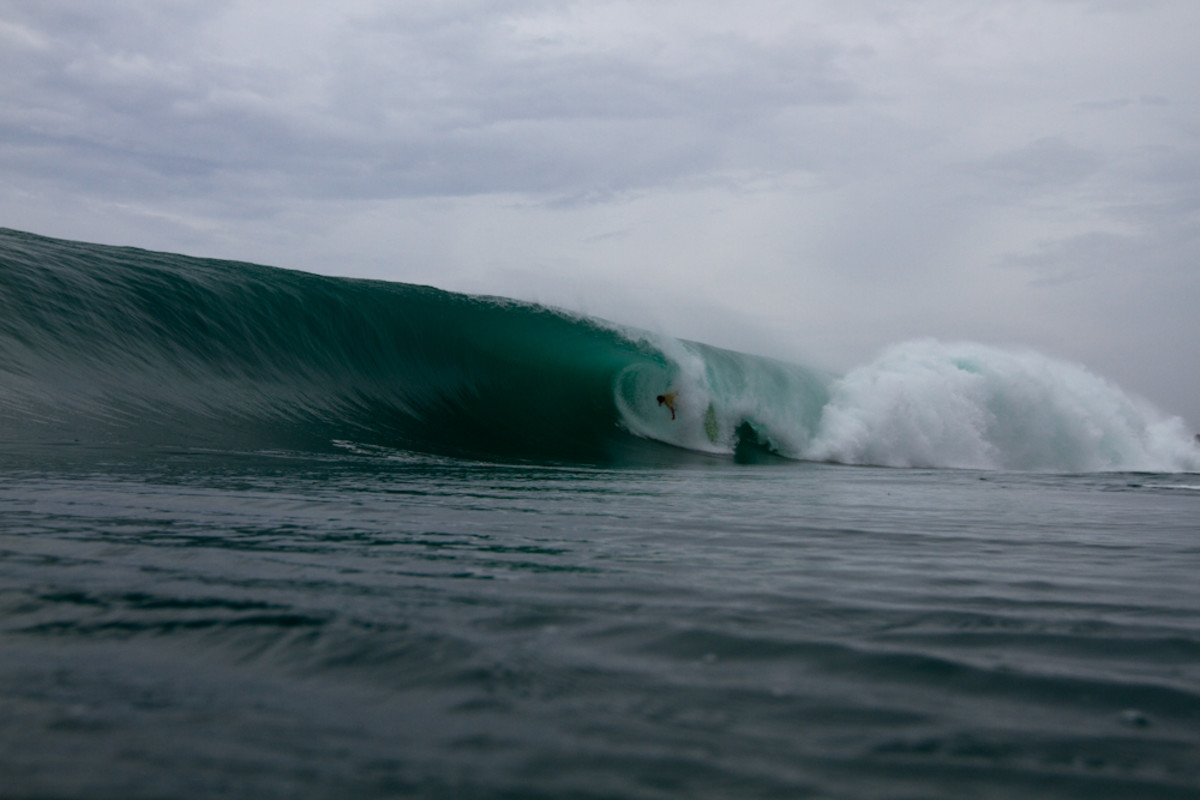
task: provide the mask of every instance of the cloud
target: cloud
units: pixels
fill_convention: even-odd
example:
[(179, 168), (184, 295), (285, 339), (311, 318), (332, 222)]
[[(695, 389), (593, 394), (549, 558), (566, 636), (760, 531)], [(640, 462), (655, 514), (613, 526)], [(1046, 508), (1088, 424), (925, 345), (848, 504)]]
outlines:
[(980, 170), (989, 173), (984, 179), (990, 186), (1007, 185), (1021, 192), (1034, 192), (1047, 189), (1058, 189), (1076, 184), (1093, 174), (1102, 166), (1102, 160), (1096, 153), (1072, 144), (1060, 137), (1040, 137), (1029, 144), (988, 157), (979, 164)]
[[(211, 190), (213, 181), (238, 188), (239, 176), (274, 177), (277, 191), (291, 196), (392, 197), (518, 192), (553, 195), (624, 191), (728, 169), (778, 169), (794, 148), (780, 145), (770, 121), (791, 108), (847, 102), (851, 91), (832, 63), (829, 48), (810, 43), (758, 44), (736, 34), (707, 34), (672, 50), (656, 39), (608, 43), (553, 34), (569, 22), (545, 16), (544, 6), (460, 6), (437, 14), (424, 4), (398, 11), (386, 5), (359, 3), (297, 18), (291, 5), (226, 3), (199, 17), (196, 4), (175, 3), (146, 14), (141, 6), (117, 4), (108, 14), (49, 4), (9, 27), (52, 43), (36, 58), (23, 60), (8, 81), (9, 111), (0, 121), (8, 142), (46, 145), (44, 159), (35, 147), (10, 160), (47, 179), (66, 168), (63, 156), (88, 165), (84, 173), (106, 191), (121, 193), (126, 170), (146, 171), (182, 192)], [(261, 35), (250, 47), (247, 30)]]

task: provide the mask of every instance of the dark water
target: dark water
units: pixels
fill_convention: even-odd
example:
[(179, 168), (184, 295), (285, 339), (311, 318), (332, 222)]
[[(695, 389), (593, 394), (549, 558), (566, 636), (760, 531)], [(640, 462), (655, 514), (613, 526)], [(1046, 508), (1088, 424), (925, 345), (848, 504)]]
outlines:
[(0, 708), (0, 765), (8, 797), (1050, 797), (1195, 797), (1200, 785), (1199, 489), (1193, 475), (1050, 476), (802, 465), (627, 468), (508, 466), (381, 454), (161, 453), (134, 464), (8, 465), (0, 477)]
[[(0, 798), (382, 797), (485, 798), (1196, 798), (1200, 787), (1200, 454), (1183, 425), (1077, 366), (980, 346), (906, 345), (844, 376), (624, 329), (537, 306), (397, 284), (353, 281), (0, 231)], [(654, 399), (676, 391), (676, 420)]]

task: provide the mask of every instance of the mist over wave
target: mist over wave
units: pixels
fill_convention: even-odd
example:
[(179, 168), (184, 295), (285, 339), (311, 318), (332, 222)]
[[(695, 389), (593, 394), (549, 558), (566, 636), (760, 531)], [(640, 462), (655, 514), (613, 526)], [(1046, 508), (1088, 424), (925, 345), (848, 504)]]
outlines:
[(839, 377), (813, 368), (636, 330), (533, 304), (396, 283), (332, 278), (261, 266), (57, 240), (0, 229), (0, 443), (79, 442), (111, 447), (184, 446), (322, 448), (345, 442), (475, 458), (621, 463), (686, 454), (742, 460), (795, 459), (887, 466), (1070, 471), (1188, 471), (1200, 469), (1200, 453), (1181, 420), (1162, 413), (1081, 367), (1024, 351), (923, 340), (894, 346), (874, 362)]

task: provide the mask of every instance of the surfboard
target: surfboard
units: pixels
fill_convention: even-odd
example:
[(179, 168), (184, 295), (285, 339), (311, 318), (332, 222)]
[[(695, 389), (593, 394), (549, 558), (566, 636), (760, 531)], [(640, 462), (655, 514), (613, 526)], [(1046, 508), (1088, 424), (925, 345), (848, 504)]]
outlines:
[(704, 428), (708, 439), (714, 444), (718, 443), (719, 427), (714, 407), (710, 402), (707, 408), (704, 419)]

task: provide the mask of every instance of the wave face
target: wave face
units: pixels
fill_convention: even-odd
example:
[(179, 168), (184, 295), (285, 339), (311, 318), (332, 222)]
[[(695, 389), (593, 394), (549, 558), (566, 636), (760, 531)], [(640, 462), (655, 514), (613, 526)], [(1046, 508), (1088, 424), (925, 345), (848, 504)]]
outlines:
[[(1064, 470), (1193, 470), (1200, 462), (1185, 427), (1082, 369), (1038, 356), (975, 346), (914, 342), (890, 350), (878, 361), (839, 378), (813, 369), (616, 326), (550, 308), (500, 298), (468, 296), (415, 285), (327, 277), (261, 266), (65, 241), (0, 229), (0, 440), (12, 444), (78, 442), (120, 447), (185, 446), (315, 448), (366, 444), (453, 456), (607, 463), (698, 454), (757, 460), (781, 457), (879, 465)], [(675, 420), (656, 396), (675, 392)]]

